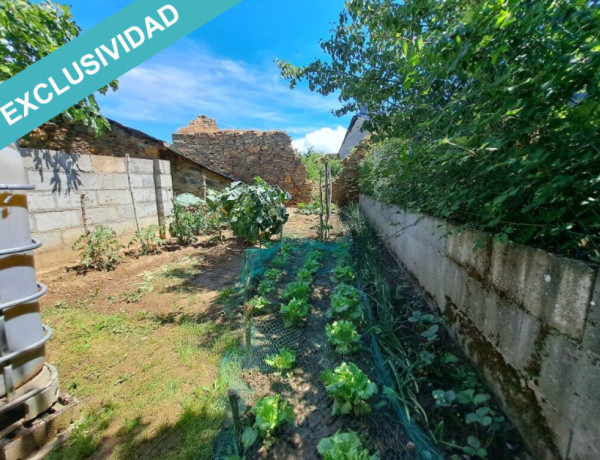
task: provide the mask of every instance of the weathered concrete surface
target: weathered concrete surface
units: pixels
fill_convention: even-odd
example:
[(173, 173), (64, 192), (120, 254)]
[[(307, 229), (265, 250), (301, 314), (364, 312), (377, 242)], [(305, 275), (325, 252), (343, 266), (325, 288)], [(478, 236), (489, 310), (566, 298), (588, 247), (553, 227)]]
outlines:
[(412, 274), (433, 304), (447, 319), (449, 331), (461, 345), (465, 352), (479, 367), (507, 414), (522, 434), (534, 458), (600, 459), (600, 280), (597, 269), (581, 262), (563, 258), (524, 245), (495, 243), (488, 235), (473, 231), (453, 233), (451, 226), (441, 220), (404, 212), (396, 206), (384, 206), (365, 196), (360, 196), (361, 208), (369, 221), (385, 239), (386, 244), (398, 262)]
[(72, 244), (84, 231), (82, 208), (82, 194), (84, 198), (87, 223), (90, 229), (97, 225), (105, 225), (115, 230), (122, 241), (127, 242), (135, 231), (134, 205), (141, 227), (156, 224), (172, 213), (173, 190), (169, 161), (156, 159), (129, 158), (129, 178), (127, 172), (127, 159), (122, 157), (107, 157), (95, 155), (71, 154), (49, 150), (31, 149), (20, 149), (29, 182), (35, 185), (36, 189), (28, 193), (28, 203), (33, 238), (40, 240), (43, 246), (35, 251), (36, 265), (40, 270), (75, 260), (79, 257), (71, 249)]

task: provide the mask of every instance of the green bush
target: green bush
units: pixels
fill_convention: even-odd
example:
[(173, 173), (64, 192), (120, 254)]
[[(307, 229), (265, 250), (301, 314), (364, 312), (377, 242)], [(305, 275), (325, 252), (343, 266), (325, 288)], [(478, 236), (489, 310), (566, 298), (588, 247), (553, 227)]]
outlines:
[[(337, 157), (333, 157), (330, 155), (325, 156), (324, 154), (310, 149), (307, 153), (299, 154), (299, 158), (305, 166), (308, 180), (318, 184), (320, 175), (324, 177), (325, 169), (325, 161), (330, 163), (332, 179), (334, 179), (342, 172), (342, 166), (341, 162)], [(332, 151), (327, 153), (333, 153)]]
[(288, 219), (288, 215), (284, 203), (291, 199), (291, 195), (287, 192), (278, 187), (269, 185), (258, 176), (254, 185), (246, 185), (239, 182), (235, 182), (221, 193), (219, 202), (223, 213), (226, 217), (235, 235), (253, 244), (259, 241), (267, 240), (272, 236), (280, 233)]
[(492, 233), (499, 240), (531, 244), (557, 253), (600, 261), (600, 82), (600, 3), (586, 0), (437, 1), (349, 0), (333, 35), (321, 44), (328, 57), (299, 68), (281, 61), (282, 73), (294, 83), (305, 78), (311, 87), (324, 94), (337, 93), (344, 106), (337, 113), (344, 114), (365, 107), (370, 117), (366, 127), (380, 140), (398, 138), (375, 149), (362, 172), (362, 191), (380, 200)]
[(72, 246), (73, 250), (79, 252), (81, 264), (87, 269), (106, 271), (114, 269), (121, 259), (119, 251), (123, 246), (118, 242), (116, 234), (114, 230), (103, 225), (99, 225), (86, 235), (81, 235)]

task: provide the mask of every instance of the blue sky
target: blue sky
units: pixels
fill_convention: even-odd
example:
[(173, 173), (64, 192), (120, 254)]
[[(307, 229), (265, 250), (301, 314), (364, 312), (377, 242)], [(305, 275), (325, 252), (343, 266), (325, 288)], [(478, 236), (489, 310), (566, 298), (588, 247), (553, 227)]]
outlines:
[[(120, 78), (120, 91), (98, 99), (105, 116), (169, 142), (173, 133), (201, 113), (217, 120), (220, 128), (272, 130), (279, 129), (287, 131), (294, 141), (294, 145), (302, 149), (310, 145), (331, 152), (337, 151), (351, 117), (336, 118), (330, 112), (339, 106), (336, 96), (325, 98), (301, 86), (292, 92), (280, 76), (274, 58), (286, 59), (295, 64), (306, 64), (323, 54), (317, 42), (328, 37), (343, 8), (344, 0), (243, 0), (241, 3)], [(132, 2), (127, 0), (72, 0), (69, 4), (77, 22), (85, 31)]]

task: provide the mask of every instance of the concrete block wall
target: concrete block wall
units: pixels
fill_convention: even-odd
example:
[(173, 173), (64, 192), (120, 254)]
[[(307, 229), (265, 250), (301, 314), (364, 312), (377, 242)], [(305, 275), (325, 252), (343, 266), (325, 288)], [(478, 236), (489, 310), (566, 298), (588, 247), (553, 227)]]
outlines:
[(30, 213), (30, 221), (33, 237), (44, 244), (36, 253), (36, 267), (43, 269), (76, 260), (78, 256), (71, 249), (72, 244), (84, 231), (82, 208), (82, 194), (85, 205), (87, 223), (90, 229), (101, 224), (111, 227), (123, 241), (128, 241), (136, 229), (134, 208), (141, 227), (160, 223), (164, 217), (172, 214), (172, 182), (169, 162), (164, 160), (99, 156), (95, 155), (76, 154), (40, 149), (20, 149), (29, 183), (34, 184), (36, 189), (28, 193), (28, 202)]
[(397, 207), (384, 205), (362, 195), (359, 203), (368, 220), (385, 239), (386, 244), (398, 262), (406, 268), (427, 295), (432, 305), (444, 315), (451, 333), (466, 353), (477, 365), (509, 417), (520, 431), (535, 459), (600, 459), (600, 278), (598, 268), (581, 262), (560, 257), (522, 245), (497, 243), (484, 233), (469, 231), (455, 234), (446, 222), (426, 216), (408, 213)]

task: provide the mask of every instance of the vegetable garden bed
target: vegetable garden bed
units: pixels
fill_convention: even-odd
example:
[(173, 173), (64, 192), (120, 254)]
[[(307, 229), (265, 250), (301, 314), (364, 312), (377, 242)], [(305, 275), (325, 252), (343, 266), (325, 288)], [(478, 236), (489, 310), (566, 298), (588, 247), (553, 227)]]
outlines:
[(217, 459), (351, 459), (452, 458), (527, 458), (518, 435), (491, 396), (479, 375), (444, 330), (442, 318), (428, 308), (421, 294), (413, 288), (404, 272), (395, 268), (395, 264), (378, 244), (375, 236), (361, 217), (350, 217), (350, 243), (325, 244), (310, 240), (284, 242), (268, 249), (247, 251), (237, 306), (243, 304), (245, 348), (241, 355), (232, 355), (226, 360), (239, 368), (227, 384), (241, 395), (241, 414), (237, 451), (235, 435), (220, 437)]
[[(373, 330), (361, 293), (353, 286), (354, 279), (347, 250), (338, 244), (322, 244), (311, 241), (284, 244), (271, 249), (247, 251), (244, 277), (249, 298), (245, 305), (247, 315), (252, 315), (249, 346), (241, 359), (243, 384), (231, 384), (241, 395), (244, 403), (242, 421), (244, 427), (245, 459), (298, 459), (342, 458), (336, 448), (348, 454), (362, 452), (365, 458), (419, 458), (414, 444), (403, 425), (399, 406), (393, 390), (388, 385), (372, 334)], [(280, 410), (282, 423), (264, 436), (259, 427), (262, 415), (255, 408), (271, 395), (279, 395), (293, 411), (293, 419)], [(220, 445), (218, 458), (236, 458), (233, 439), (228, 444)], [(425, 440), (421, 447), (433, 458), (441, 458)], [(306, 301), (310, 308), (294, 307), (295, 301)]]

